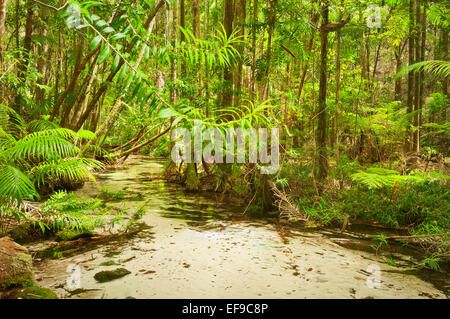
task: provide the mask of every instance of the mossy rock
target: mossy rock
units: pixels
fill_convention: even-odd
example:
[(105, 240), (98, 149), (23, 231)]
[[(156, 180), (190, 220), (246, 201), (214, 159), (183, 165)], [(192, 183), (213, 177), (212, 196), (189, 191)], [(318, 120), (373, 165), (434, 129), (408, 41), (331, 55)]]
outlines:
[(113, 260), (109, 260), (104, 262), (103, 262), (99, 265), (102, 266), (108, 266), (119, 265)]
[(94, 235), (91, 231), (87, 230), (63, 229), (65, 230), (59, 231), (56, 235), (56, 241), (68, 241), (75, 240), (81, 238), (93, 237)]
[(24, 288), (16, 288), (9, 291), (5, 293), (2, 297), (4, 299), (58, 299), (57, 294), (47, 288), (36, 286)]
[(32, 259), (27, 249), (24, 247), (16, 243), (10, 237), (0, 238), (0, 290), (6, 290), (12, 287), (26, 287), (33, 286), (34, 280), (32, 265)]
[(131, 273), (131, 272), (124, 268), (117, 268), (117, 269), (110, 271), (102, 271), (94, 275), (94, 278), (100, 283), (112, 281), (112, 280), (120, 278)]
[(31, 223), (26, 222), (26, 223), (21, 224), (16, 227), (12, 229), (8, 232), (8, 237), (12, 238), (15, 241), (19, 243), (25, 243), (33, 241), (41, 238), (45, 238), (49, 237), (52, 233), (52, 231), (47, 230), (44, 234), (41, 228), (37, 224)]

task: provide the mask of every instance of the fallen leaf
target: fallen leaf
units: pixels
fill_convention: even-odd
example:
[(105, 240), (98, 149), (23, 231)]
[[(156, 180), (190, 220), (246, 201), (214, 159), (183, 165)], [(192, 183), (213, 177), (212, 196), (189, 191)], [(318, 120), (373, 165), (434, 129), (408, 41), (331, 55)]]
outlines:
[(157, 272), (153, 270), (152, 270), (149, 270), (143, 274), (149, 274)]

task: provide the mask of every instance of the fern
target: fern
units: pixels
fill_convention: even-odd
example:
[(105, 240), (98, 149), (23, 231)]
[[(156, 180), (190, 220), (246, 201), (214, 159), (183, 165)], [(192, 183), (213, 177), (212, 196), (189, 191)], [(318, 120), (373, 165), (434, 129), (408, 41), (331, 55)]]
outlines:
[(432, 61), (425, 61), (416, 63), (405, 68), (399, 72), (396, 76), (396, 78), (400, 77), (406, 73), (408, 73), (412, 71), (417, 72), (423, 71), (431, 74), (436, 77), (441, 78), (446, 78), (450, 76), (450, 61), (430, 60)]
[[(39, 187), (46, 183), (48, 185), (57, 184), (61, 181), (68, 182), (78, 182), (93, 179), (92, 171), (104, 167), (101, 163), (92, 159), (83, 158), (83, 153), (74, 143), (79, 142), (83, 139), (91, 139), (95, 134), (86, 130), (75, 132), (69, 129), (58, 127), (45, 120), (38, 120), (29, 123), (28, 129), (43, 129), (26, 135), (22, 119), (14, 111), (7, 107), (0, 106), (0, 120), (2, 124), (0, 131), (0, 199), (3, 204), (19, 206), (24, 199), (32, 199), (40, 197), (35, 186)], [(23, 127), (17, 128), (14, 123)]]
[(70, 181), (79, 182), (81, 181), (96, 180), (92, 173), (92, 170), (103, 168), (102, 164), (95, 160), (83, 158), (65, 158), (59, 160), (41, 163), (33, 169), (34, 179), (38, 185), (43, 185), (46, 180), (57, 179), (65, 181)]
[(445, 175), (435, 172), (414, 173), (409, 175), (401, 175), (397, 171), (380, 168), (370, 168), (365, 171), (360, 170), (350, 176), (353, 181), (371, 190), (375, 189), (379, 189), (387, 187), (393, 187), (396, 183), (400, 184), (411, 183), (422, 183), (429, 182), (435, 180), (442, 180), (450, 178)]
[(16, 200), (19, 204), (25, 198), (38, 198), (39, 196), (34, 186), (34, 183), (21, 171), (15, 167), (10, 165), (4, 165), (0, 170), (0, 198), (3, 203), (7, 203), (12, 204)]

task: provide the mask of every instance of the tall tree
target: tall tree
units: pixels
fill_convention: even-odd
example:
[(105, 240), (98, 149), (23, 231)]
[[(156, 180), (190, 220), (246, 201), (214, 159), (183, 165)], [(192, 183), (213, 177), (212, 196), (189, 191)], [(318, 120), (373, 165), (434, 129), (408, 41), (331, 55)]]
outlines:
[[(223, 86), (222, 91), (221, 106), (225, 107), (232, 106), (233, 98), (233, 91), (232, 93), (233, 85), (233, 75), (231, 66), (225, 66), (223, 74)], [(233, 30), (234, 10), (234, 0), (224, 0), (223, 15), (222, 22), (227, 36), (231, 35)]]
[(344, 26), (350, 20), (350, 16), (344, 21), (342, 20), (336, 23), (329, 23), (329, 0), (322, 0), (320, 8), (321, 16), (320, 36), (321, 42), (319, 78), (319, 91), (318, 104), (316, 113), (318, 120), (317, 120), (316, 143), (315, 176), (318, 180), (323, 182), (327, 177), (328, 173), (328, 165), (327, 136), (327, 129), (328, 125), (327, 120), (327, 107), (326, 103), (327, 93), (327, 66), (328, 44), (328, 36), (329, 32), (338, 30)]
[[(409, 27), (408, 34), (408, 63), (411, 67), (415, 62), (415, 34), (414, 36), (415, 29), (414, 18), (415, 20), (414, 11), (415, 0), (409, 0)], [(410, 116), (414, 109), (414, 96), (415, 78), (413, 73), (409, 71), (408, 76), (408, 82), (407, 105), (407, 109), (408, 123), (410, 122)], [(406, 144), (406, 151), (409, 152), (412, 150), (412, 132), (408, 124), (407, 130), (409, 133), (406, 137), (405, 146)]]

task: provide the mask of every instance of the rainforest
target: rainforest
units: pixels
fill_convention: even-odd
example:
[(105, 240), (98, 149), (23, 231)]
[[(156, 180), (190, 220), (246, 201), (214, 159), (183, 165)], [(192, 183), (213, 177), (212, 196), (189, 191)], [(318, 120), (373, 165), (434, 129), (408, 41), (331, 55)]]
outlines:
[(449, 60), (450, 0), (119, 0), (0, 0), (0, 299), (225, 298), (333, 298), (354, 299), (403, 298), (448, 299), (450, 292), (450, 181)]

